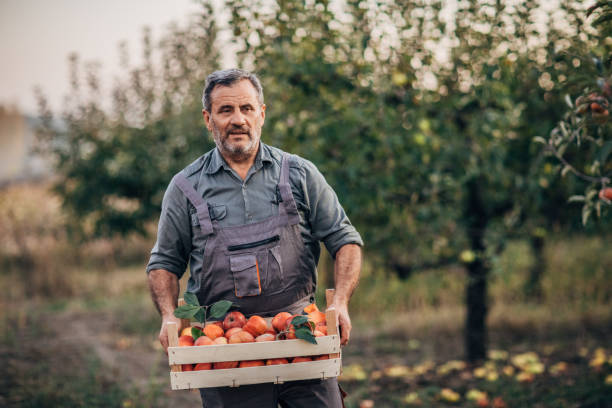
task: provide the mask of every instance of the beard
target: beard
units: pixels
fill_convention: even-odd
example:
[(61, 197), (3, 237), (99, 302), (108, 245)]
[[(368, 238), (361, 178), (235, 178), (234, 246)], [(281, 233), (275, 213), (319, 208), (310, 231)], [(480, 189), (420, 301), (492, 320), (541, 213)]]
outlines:
[[(224, 133), (217, 127), (214, 121), (212, 121), (212, 128), (213, 138), (217, 147), (223, 155), (227, 155), (234, 161), (243, 161), (248, 159), (255, 151), (256, 153), (259, 144), (260, 136), (259, 132), (245, 126), (233, 126)], [(249, 142), (245, 144), (235, 143), (230, 140), (231, 134), (246, 134)]]

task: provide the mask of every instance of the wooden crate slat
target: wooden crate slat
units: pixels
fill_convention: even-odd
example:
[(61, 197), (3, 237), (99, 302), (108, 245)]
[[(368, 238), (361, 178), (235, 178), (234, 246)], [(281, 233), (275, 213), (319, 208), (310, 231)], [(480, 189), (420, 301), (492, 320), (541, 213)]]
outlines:
[[(317, 337), (317, 345), (308, 343), (303, 340), (285, 340), (237, 344), (182, 347), (168, 347), (169, 365), (204, 362), (238, 361), (316, 355), (340, 353), (340, 347), (339, 338), (337, 335)], [(231, 356), (231, 360), (228, 360), (228, 356)]]
[(257, 367), (199, 371), (181, 372), (170, 372), (172, 390), (226, 386), (235, 387), (243, 385), (262, 383), (279, 383), (290, 381), (309, 379), (323, 379), (337, 377), (340, 373), (341, 359), (334, 359), (300, 363)]

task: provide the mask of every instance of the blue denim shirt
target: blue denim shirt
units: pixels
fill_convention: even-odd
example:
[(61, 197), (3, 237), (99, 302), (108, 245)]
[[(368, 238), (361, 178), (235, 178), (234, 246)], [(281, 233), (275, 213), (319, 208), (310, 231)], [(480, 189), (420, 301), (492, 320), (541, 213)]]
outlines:
[[(278, 213), (278, 201), (276, 189), (279, 177), (282, 150), (261, 143), (254, 164), (243, 181), (227, 163), (216, 148), (203, 155), (181, 171), (208, 203), (211, 219), (217, 221), (221, 227), (246, 224), (260, 221)], [(323, 242), (330, 254), (334, 257), (339, 248), (346, 244), (354, 243), (362, 246), (363, 242), (359, 234), (350, 222), (335, 193), (312, 162), (294, 155), (289, 172), (290, 184), (300, 216), (300, 232), (307, 250), (312, 252), (309, 258), (318, 261), (320, 252), (319, 242)], [(156, 241), (146, 270), (163, 269), (175, 274), (180, 278), (185, 272), (188, 261), (202, 263), (202, 251), (193, 250), (204, 247), (207, 238), (193, 232), (200, 226), (194, 208), (176, 185), (172, 181), (164, 194)]]

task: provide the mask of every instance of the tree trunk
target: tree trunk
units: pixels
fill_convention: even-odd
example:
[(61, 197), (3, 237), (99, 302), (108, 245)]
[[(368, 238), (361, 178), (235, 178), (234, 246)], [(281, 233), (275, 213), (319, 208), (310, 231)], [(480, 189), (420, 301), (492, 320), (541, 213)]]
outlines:
[(486, 358), (487, 350), (487, 330), (486, 326), (487, 308), (487, 288), (488, 266), (483, 258), (485, 253), (484, 235), (488, 220), (487, 213), (479, 186), (479, 180), (475, 178), (467, 182), (467, 198), (464, 210), (468, 229), (468, 236), (472, 250), (476, 256), (474, 260), (467, 264), (468, 278), (466, 289), (466, 304), (467, 310), (465, 330), (465, 344), (467, 360), (471, 362), (477, 362)]
[(546, 265), (544, 254), (545, 238), (543, 234), (535, 232), (531, 234), (530, 240), (534, 261), (530, 268), (528, 278), (524, 288), (524, 292), (527, 299), (538, 303), (542, 301), (543, 297), (541, 282), (541, 277)]

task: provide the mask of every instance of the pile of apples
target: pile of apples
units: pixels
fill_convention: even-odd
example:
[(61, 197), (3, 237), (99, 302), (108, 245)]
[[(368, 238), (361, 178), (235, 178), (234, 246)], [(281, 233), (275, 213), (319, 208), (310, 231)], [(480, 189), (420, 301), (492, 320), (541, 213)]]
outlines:
[[(194, 340), (194, 330), (190, 327), (184, 328), (178, 340), (179, 346), (200, 346), (232, 344), (285, 340), (290, 339), (296, 339), (295, 330), (292, 320), (299, 315), (293, 315), (287, 312), (281, 312), (276, 315), (268, 322), (262, 316), (254, 315), (247, 319), (240, 311), (232, 311), (227, 313), (223, 321), (217, 321), (207, 324), (203, 327), (199, 326), (192, 326), (198, 329), (203, 333)], [(232, 361), (210, 363), (182, 364), (182, 371), (188, 371), (235, 368), (294, 363), (323, 360), (328, 359), (329, 354), (309, 357), (279, 358), (264, 360)], [(307, 313), (308, 321), (313, 323), (310, 327), (314, 326), (312, 333), (315, 337), (326, 336), (327, 332), (326, 318), (324, 313), (319, 310), (314, 302), (303, 310)]]

